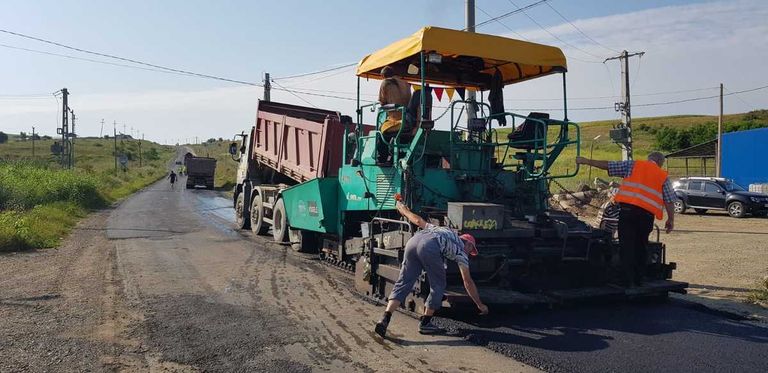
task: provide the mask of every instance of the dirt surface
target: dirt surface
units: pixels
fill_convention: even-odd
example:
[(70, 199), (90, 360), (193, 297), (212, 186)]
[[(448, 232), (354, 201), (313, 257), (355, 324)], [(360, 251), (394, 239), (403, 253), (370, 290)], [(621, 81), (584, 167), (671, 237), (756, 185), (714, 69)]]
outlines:
[[(435, 320), (451, 332), (443, 336), (423, 336), (416, 333), (417, 320), (396, 314), (386, 340), (373, 335), (372, 326), (383, 310), (353, 295), (349, 277), (318, 262), (314, 257), (297, 254), (264, 238), (232, 229), (232, 203), (211, 191), (173, 189), (162, 181), (124, 201), (115, 209), (98, 212), (83, 221), (60, 249), (0, 255), (0, 371), (274, 371), (295, 372), (318, 371), (526, 372), (540, 369), (553, 372), (632, 371), (767, 371), (768, 367), (768, 329), (678, 300), (657, 304), (609, 304), (524, 312), (500, 309), (485, 318), (465, 314)], [(691, 282), (696, 297), (721, 294), (720, 302), (737, 303), (726, 298), (742, 294), (766, 270), (764, 239), (766, 220), (687, 215), (678, 217), (676, 233), (661, 236), (669, 247), (668, 259), (680, 263), (675, 278)]]
[(710, 212), (703, 215), (691, 214), (678, 214), (675, 219), (676, 229), (672, 234), (661, 234), (661, 241), (667, 245), (667, 260), (679, 263), (674, 275), (676, 280), (690, 282), (689, 294), (696, 297), (707, 298), (708, 303), (715, 306), (733, 309), (741, 313), (749, 313), (768, 321), (768, 310), (759, 306), (746, 304), (745, 300), (750, 291), (756, 287), (759, 280), (768, 274), (768, 219), (755, 217), (738, 219), (730, 217), (724, 212)]
[(280, 246), (265, 244), (266, 239), (241, 236), (215, 214), (225, 207), (208, 204), (212, 191), (171, 190), (161, 182), (129, 199), (113, 210), (99, 212), (84, 220), (60, 249), (0, 255), (0, 290), (0, 371), (272, 371), (295, 372), (322, 371), (505, 371), (529, 372), (537, 370), (455, 336), (422, 336), (416, 333), (417, 321), (399, 314), (394, 319), (388, 340), (372, 334), (373, 323), (383, 310), (352, 295), (350, 282), (312, 258), (299, 256)]

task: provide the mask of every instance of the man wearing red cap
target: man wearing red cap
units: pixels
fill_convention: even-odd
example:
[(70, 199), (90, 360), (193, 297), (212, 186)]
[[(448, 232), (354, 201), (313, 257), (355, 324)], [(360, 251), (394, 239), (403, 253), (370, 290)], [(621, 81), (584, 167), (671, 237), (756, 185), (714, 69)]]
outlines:
[(423, 315), (420, 320), (419, 332), (423, 334), (434, 334), (443, 331), (431, 322), (434, 312), (441, 307), (443, 295), (446, 287), (445, 259), (452, 260), (457, 263), (467, 292), (479, 309), (482, 316), (488, 313), (488, 308), (481, 300), (469, 270), (469, 256), (477, 255), (474, 237), (468, 234), (458, 235), (448, 228), (435, 226), (428, 223), (418, 215), (409, 210), (402, 202), (398, 201), (396, 205), (399, 212), (411, 222), (422, 229), (418, 232), (407, 242), (399, 277), (395, 284), (383, 317), (375, 326), (375, 332), (383, 337), (391, 319), (392, 312), (398, 308), (412, 290), (415, 283), (421, 274), (422, 270), (426, 272), (430, 287), (430, 293), (427, 299)]

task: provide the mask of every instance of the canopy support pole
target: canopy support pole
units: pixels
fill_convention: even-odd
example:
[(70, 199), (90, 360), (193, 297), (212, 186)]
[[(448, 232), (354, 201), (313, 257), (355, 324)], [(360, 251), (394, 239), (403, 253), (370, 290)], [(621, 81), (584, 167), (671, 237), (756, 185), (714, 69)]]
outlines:
[(563, 98), (564, 122), (568, 122), (567, 101), (567, 92), (566, 77), (566, 73), (564, 72), (562, 73), (563, 91)]

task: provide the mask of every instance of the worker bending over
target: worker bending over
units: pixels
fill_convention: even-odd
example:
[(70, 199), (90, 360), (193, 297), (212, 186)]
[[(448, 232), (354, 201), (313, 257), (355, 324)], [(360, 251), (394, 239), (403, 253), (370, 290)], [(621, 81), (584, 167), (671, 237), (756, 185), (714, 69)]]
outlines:
[(618, 229), (622, 275), (618, 285), (627, 286), (634, 286), (641, 285), (647, 263), (647, 252), (648, 236), (652, 232), (655, 218), (661, 220), (663, 216), (663, 208), (667, 210), (666, 232), (670, 233), (674, 226), (674, 208), (673, 203), (676, 198), (668, 178), (668, 173), (661, 168), (666, 158), (660, 152), (653, 152), (648, 155), (648, 161), (612, 161), (594, 160), (581, 157), (576, 157), (576, 163), (588, 165), (608, 171), (609, 176), (624, 178), (614, 199), (620, 205)]
[(469, 270), (469, 256), (477, 255), (474, 237), (468, 234), (459, 235), (445, 227), (439, 227), (428, 223), (418, 215), (409, 210), (402, 202), (398, 201), (396, 205), (398, 211), (412, 223), (421, 228), (406, 244), (404, 258), (398, 279), (395, 284), (382, 319), (375, 325), (375, 332), (383, 337), (386, 331), (392, 316), (392, 312), (398, 308), (412, 290), (415, 283), (421, 274), (423, 269), (426, 273), (430, 288), (430, 293), (426, 301), (424, 312), (419, 324), (419, 332), (423, 334), (434, 334), (443, 330), (436, 326), (431, 321), (434, 312), (441, 307), (446, 284), (446, 276), (444, 258), (457, 262), (463, 280), (465, 289), (480, 311), (481, 316), (488, 313), (488, 308), (481, 300)]

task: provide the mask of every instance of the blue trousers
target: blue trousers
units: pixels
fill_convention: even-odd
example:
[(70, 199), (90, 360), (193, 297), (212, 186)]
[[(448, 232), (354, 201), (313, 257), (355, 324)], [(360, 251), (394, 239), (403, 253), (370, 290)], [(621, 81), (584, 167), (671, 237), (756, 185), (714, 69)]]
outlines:
[(402, 303), (412, 290), (415, 283), (424, 270), (426, 273), (430, 288), (430, 293), (426, 301), (426, 307), (436, 310), (441, 307), (446, 285), (446, 277), (444, 261), (439, 244), (435, 235), (431, 233), (419, 232), (408, 241), (405, 248), (404, 258), (398, 279), (389, 298), (398, 300)]

